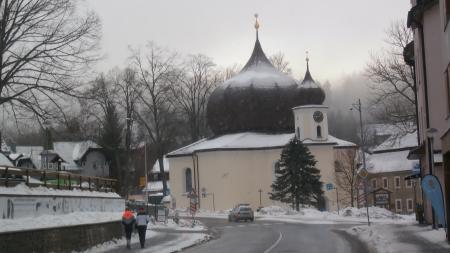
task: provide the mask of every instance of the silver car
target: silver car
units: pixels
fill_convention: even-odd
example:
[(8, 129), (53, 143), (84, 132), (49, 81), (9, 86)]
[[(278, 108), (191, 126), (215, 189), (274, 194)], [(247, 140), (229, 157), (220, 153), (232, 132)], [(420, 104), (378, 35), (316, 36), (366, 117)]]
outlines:
[(254, 221), (254, 213), (250, 206), (246, 205), (239, 205), (237, 206), (231, 210), (228, 216), (228, 220), (229, 222), (246, 221)]

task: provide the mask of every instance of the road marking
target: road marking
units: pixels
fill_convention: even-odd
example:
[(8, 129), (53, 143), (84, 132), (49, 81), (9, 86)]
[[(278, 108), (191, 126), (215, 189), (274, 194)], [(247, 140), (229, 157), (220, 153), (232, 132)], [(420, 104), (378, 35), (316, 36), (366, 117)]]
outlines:
[(233, 226), (224, 226), (224, 228), (233, 228)]
[(273, 224), (266, 223), (261, 225), (265, 226), (269, 226)]
[(244, 225), (238, 225), (238, 227), (242, 227), (241, 228), (246, 226)]
[(264, 253), (268, 253), (272, 250), (278, 245), (282, 238), (282, 234), (283, 233), (279, 232), (279, 237), (277, 241), (270, 247), (264, 251)]

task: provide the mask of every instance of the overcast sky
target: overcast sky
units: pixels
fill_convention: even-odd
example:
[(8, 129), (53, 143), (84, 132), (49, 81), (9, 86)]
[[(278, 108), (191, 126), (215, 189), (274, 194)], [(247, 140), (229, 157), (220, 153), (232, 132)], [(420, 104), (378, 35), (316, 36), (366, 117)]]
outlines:
[(99, 63), (98, 69), (103, 72), (115, 66), (123, 67), (129, 54), (128, 46), (140, 46), (151, 40), (187, 55), (200, 53), (210, 56), (217, 64), (225, 67), (236, 63), (244, 65), (251, 53), (255, 41), (254, 14), (259, 13), (260, 30), (259, 35), (262, 46), (268, 56), (280, 51), (285, 54), (297, 78), (302, 78), (305, 71), (305, 50), (310, 52), (310, 66), (313, 77), (322, 82), (326, 80), (334, 81), (344, 75), (354, 73), (363, 69), (370, 53), (378, 50), (383, 46), (384, 32), (393, 20), (405, 20), (410, 6), (410, 0), (346, 0), (342, 1), (330, 0), (313, 1), (307, 0), (176, 0), (86, 0), (85, 4), (97, 12), (103, 22), (103, 36), (101, 44), (105, 59)]

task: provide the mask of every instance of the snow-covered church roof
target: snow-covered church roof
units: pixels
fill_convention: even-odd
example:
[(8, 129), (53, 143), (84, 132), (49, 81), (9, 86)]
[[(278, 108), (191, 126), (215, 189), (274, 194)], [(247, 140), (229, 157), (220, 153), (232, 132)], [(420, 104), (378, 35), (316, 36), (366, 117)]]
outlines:
[[(168, 154), (167, 157), (186, 156), (191, 155), (195, 152), (243, 150), (252, 150), (273, 149), (284, 148), (295, 135), (295, 133), (277, 134), (271, 134), (251, 132), (241, 132), (243, 133), (228, 134), (209, 139), (203, 139), (190, 145), (183, 147)], [(303, 141), (304, 144), (309, 145), (331, 145), (335, 147), (356, 147), (356, 144), (336, 138), (328, 134), (328, 139), (325, 141), (314, 141), (307, 139)]]

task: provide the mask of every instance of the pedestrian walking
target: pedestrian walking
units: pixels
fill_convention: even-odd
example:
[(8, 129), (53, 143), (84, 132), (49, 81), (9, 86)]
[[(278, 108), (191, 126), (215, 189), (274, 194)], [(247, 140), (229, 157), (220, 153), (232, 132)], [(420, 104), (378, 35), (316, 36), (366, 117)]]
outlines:
[(145, 211), (143, 207), (140, 207), (138, 213), (136, 217), (136, 226), (138, 230), (141, 248), (144, 248), (145, 246), (145, 239), (147, 227), (147, 225), (149, 222), (149, 217)]
[(134, 223), (135, 225), (136, 220), (134, 215), (130, 208), (126, 207), (126, 208), (122, 216), (122, 223), (124, 227), (127, 244), (126, 246), (128, 250), (129, 249), (131, 248), (131, 236), (133, 228)]

